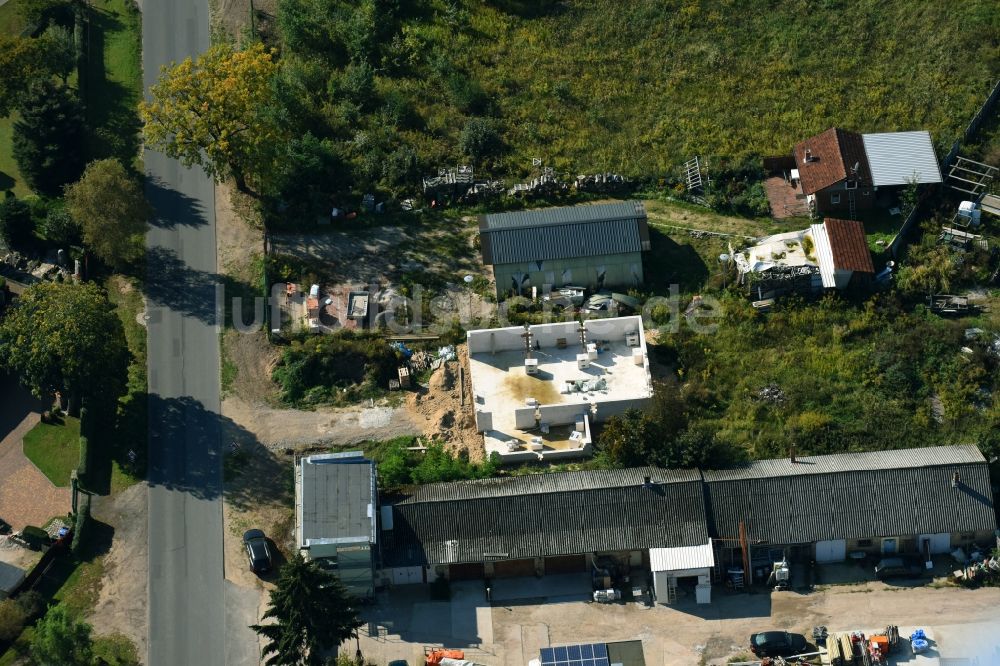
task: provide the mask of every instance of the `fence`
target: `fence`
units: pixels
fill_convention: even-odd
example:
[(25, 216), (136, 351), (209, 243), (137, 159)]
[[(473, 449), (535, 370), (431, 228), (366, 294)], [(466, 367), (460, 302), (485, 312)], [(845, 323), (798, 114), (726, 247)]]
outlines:
[[(957, 156), (961, 146), (973, 139), (984, 121), (990, 116), (1000, 99), (1000, 80), (998, 80), (976, 114), (972, 118), (963, 132), (962, 137), (954, 142), (948, 153), (942, 161), (941, 166), (942, 173), (948, 170)], [(906, 239), (909, 233), (915, 225), (922, 207), (923, 197), (908, 214), (899, 231), (886, 249), (896, 258), (905, 245)]]

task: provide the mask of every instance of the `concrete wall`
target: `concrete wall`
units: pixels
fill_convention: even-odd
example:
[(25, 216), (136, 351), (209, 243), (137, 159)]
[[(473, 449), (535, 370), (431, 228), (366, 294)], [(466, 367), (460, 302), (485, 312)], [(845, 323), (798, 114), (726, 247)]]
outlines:
[(536, 407), (525, 407), (523, 408), (515, 409), (515, 427), (519, 429), (529, 429), (535, 427), (535, 417)]
[(557, 405), (544, 405), (539, 408), (541, 415), (541, 423), (552, 425), (558, 425), (575, 424), (578, 420), (582, 420), (589, 411), (589, 405), (581, 404), (559, 404)]
[(492, 412), (476, 410), (475, 416), (477, 432), (484, 432), (493, 428), (493, 417)]
[(565, 339), (568, 348), (580, 348), (579, 342), (580, 338), (578, 329), (579, 325), (576, 321), (569, 322), (558, 322), (550, 324), (532, 326), (531, 331), (533, 336), (533, 340), (538, 342), (543, 349), (556, 347), (557, 339), (561, 338)]
[(517, 286), (520, 282), (520, 295), (530, 295), (532, 285), (541, 288), (545, 285), (560, 287), (570, 285), (594, 288), (598, 286), (599, 269), (603, 269), (604, 275), (603, 287), (626, 289), (641, 285), (643, 281), (642, 254), (637, 252), (614, 255), (565, 259), (497, 265), (493, 267), (498, 295), (501, 299), (511, 294), (518, 294)]
[(524, 339), (522, 335), (525, 330), (521, 327), (509, 327), (507, 328), (476, 330), (467, 332), (467, 338), (470, 354), (520, 350), (524, 348)]
[(602, 402), (597, 403), (597, 413), (591, 417), (595, 423), (602, 423), (612, 416), (619, 415), (631, 408), (642, 409), (649, 405), (652, 397), (642, 398), (626, 399)]
[(587, 331), (588, 340), (607, 339), (616, 342), (624, 342), (626, 332), (635, 331), (640, 334), (639, 339), (640, 346), (645, 352), (645, 341), (641, 316), (629, 316), (613, 318), (588, 320), (584, 324)]

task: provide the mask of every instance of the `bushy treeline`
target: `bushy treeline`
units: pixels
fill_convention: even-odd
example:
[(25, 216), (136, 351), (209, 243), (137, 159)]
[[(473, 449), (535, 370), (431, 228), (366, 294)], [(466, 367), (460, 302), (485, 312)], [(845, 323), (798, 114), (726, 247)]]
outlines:
[(282, 399), (291, 404), (347, 403), (381, 395), (387, 390), (389, 380), (396, 377), (396, 371), (401, 359), (398, 353), (379, 335), (346, 331), (335, 335), (314, 336), (294, 341), (284, 350), (280, 361), (273, 371), (273, 377), (280, 386)]
[(495, 454), (481, 463), (472, 463), (464, 451), (456, 456), (447, 451), (441, 443), (431, 442), (424, 451), (411, 451), (406, 447), (412, 443), (402, 440), (394, 440), (374, 454), (378, 465), (379, 482), (382, 487), (391, 489), (405, 486), (441, 482), (488, 478), (496, 475), (499, 468), (499, 457)]

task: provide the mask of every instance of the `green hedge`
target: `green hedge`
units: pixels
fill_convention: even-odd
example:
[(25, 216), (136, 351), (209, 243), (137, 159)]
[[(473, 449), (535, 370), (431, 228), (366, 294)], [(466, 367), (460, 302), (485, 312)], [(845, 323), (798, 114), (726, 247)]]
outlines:
[(75, 522), (73, 538), (71, 544), (71, 550), (74, 556), (79, 557), (86, 545), (86, 540), (91, 518), (90, 511), (91, 496), (88, 494), (82, 494)]

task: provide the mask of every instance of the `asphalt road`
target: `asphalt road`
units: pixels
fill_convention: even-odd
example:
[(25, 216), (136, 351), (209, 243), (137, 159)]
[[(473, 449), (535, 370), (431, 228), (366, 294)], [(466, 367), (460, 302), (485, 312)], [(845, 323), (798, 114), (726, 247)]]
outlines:
[[(149, 183), (146, 193), (155, 211), (147, 237), (148, 352), (149, 400), (149, 501), (148, 662), (151, 666), (226, 665), (226, 619), (223, 559), (222, 468), (219, 415), (220, 399), (219, 329), (215, 311), (216, 253), (213, 183), (200, 168), (188, 169), (158, 153), (146, 151), (144, 161)], [(196, 55), (209, 48), (209, 21), (207, 0), (149, 0), (143, 3), (143, 60), (146, 88), (155, 81), (162, 65)]]

